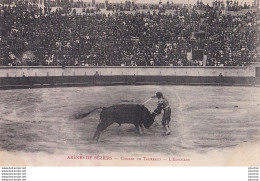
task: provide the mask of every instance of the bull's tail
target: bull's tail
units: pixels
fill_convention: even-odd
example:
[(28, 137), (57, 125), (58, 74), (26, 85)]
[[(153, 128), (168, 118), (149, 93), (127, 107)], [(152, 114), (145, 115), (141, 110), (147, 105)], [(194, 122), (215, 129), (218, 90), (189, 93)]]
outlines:
[(75, 115), (76, 120), (77, 119), (80, 119), (85, 117), (92, 113), (93, 112), (99, 109), (103, 109), (103, 107), (98, 107), (100, 108), (96, 108), (92, 110), (89, 112)]

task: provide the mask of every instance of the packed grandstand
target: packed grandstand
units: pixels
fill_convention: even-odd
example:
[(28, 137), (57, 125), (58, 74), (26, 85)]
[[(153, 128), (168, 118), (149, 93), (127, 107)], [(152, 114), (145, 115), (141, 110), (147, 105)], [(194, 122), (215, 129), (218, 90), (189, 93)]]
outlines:
[(138, 4), (128, 1), (124, 3), (114, 4), (106, 2), (97, 4), (94, 2), (90, 3), (67, 1), (22, 1), (2, 0), (0, 11), (1, 30), (0, 39), (1, 46), (0, 61), (1, 66), (31, 65), (36, 66), (243, 66), (260, 60), (260, 16), (258, 6), (246, 4), (240, 5), (230, 1), (224, 2), (216, 1), (211, 5), (206, 5), (199, 1), (196, 5), (185, 5), (161, 2), (155, 5), (143, 4)]

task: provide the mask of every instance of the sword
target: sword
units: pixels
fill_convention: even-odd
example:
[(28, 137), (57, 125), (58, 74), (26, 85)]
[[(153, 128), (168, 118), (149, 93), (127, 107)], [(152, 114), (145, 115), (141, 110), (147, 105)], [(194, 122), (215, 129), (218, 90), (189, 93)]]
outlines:
[(143, 105), (151, 100), (153, 98), (150, 98), (148, 99), (144, 102), (141, 104)]

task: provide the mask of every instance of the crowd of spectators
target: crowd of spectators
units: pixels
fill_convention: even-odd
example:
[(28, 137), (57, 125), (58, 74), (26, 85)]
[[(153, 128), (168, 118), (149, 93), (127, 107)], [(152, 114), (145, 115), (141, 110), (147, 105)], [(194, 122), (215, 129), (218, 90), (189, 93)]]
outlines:
[(258, 10), (235, 14), (224, 12), (208, 6), (201, 10), (196, 9), (196, 6), (190, 7), (177, 7), (163, 13), (155, 10), (151, 10), (128, 12), (123, 11), (115, 12), (85, 8), (79, 11), (79, 8), (73, 9), (74, 6), (60, 8), (54, 7), (42, 6), (35, 3), (31, 3), (18, 1), (15, 5), (9, 5), (5, 6), (1, 5), (0, 10), (1, 31), (0, 40), (1, 45), (0, 50), (0, 65), (10, 66), (21, 65), (33, 65), (54, 66), (58, 65), (69, 66), (142, 66), (198, 66), (202, 65), (213, 66), (241, 66), (251, 62), (259, 61), (260, 43), (260, 16)]

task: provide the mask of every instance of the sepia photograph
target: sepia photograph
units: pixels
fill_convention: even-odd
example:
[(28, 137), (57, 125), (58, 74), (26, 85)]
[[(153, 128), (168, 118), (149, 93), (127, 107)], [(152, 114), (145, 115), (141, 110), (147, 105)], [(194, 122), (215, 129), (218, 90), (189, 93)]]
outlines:
[(185, 167), (190, 166), (260, 166), (260, 9), (259, 0), (124, 0), (0, 0), (0, 166), (167, 166)]

